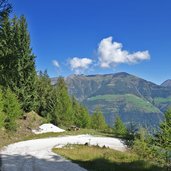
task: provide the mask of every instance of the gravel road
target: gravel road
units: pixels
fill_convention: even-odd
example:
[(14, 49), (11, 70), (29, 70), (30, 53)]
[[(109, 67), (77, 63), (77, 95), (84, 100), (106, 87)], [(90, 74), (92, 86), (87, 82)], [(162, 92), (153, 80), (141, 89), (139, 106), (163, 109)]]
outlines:
[(116, 138), (102, 137), (96, 137), (89, 135), (78, 135), (76, 136), (69, 136), (50, 138), (32, 140), (19, 142), (19, 143), (12, 144), (6, 147), (1, 151), (0, 152), (0, 158), (1, 156), (0, 165), (1, 165), (0, 170), (3, 171), (86, 171), (86, 170), (68, 160), (67, 160), (60, 156), (55, 154), (51, 151), (53, 147), (61, 147), (68, 144), (83, 144), (88, 143), (91, 145), (96, 145), (109, 147), (120, 151), (124, 151), (126, 150), (126, 146), (124, 145), (122, 141)]

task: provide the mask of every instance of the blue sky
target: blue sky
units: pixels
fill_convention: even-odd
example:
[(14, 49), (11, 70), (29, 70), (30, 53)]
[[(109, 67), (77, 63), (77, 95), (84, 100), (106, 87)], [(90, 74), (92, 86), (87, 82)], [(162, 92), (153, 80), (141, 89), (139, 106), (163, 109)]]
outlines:
[(13, 12), (18, 15), (24, 14), (26, 16), (31, 37), (31, 45), (36, 56), (36, 66), (37, 70), (43, 70), (47, 69), (50, 76), (52, 77), (60, 75), (66, 76), (74, 73), (95, 74), (122, 72), (127, 72), (159, 84), (171, 77), (171, 4), (171, 0), (34, 0), (27, 1), (23, 0), (10, 0), (14, 7)]

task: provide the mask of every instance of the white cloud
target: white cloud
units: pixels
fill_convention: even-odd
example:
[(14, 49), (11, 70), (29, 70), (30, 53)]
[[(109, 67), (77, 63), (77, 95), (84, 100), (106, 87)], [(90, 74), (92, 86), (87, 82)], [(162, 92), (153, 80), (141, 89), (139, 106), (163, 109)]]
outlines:
[(112, 42), (112, 37), (110, 37), (103, 39), (100, 43), (98, 48), (99, 62), (101, 67), (104, 68), (109, 68), (113, 66), (115, 66), (119, 64), (125, 63), (129, 64), (133, 64), (137, 63), (141, 61), (150, 59), (150, 55), (148, 51), (140, 51), (133, 53), (129, 53), (128, 51), (124, 50), (122, 50), (123, 46), (122, 43), (114, 42)]
[(84, 70), (88, 69), (88, 68), (92, 63), (93, 62), (92, 59), (86, 58), (81, 58), (75, 57), (71, 59), (70, 58), (69, 62), (71, 69), (75, 71), (76, 74), (81, 74), (79, 73), (84, 72)]
[(58, 61), (57, 60), (53, 60), (52, 62), (55, 67), (59, 68), (60, 66)]

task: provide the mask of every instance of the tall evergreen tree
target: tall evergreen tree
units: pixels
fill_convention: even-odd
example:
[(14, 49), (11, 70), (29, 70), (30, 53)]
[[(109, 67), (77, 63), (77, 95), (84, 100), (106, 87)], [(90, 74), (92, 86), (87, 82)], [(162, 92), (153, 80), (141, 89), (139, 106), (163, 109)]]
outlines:
[[(32, 53), (32, 49), (30, 47), (30, 37), (27, 28), (27, 24), (26, 20), (24, 16), (21, 16), (19, 20), (19, 29), (17, 28), (17, 24), (14, 28), (16, 31), (16, 33), (18, 29), (18, 35), (15, 35), (14, 42), (14, 44), (16, 47), (17, 56), (15, 57), (17, 61), (16, 65), (17, 67), (16, 72), (18, 73), (17, 75), (17, 79), (15, 76), (16, 85), (14, 88), (14, 90), (17, 94), (19, 98), (22, 103), (22, 106), (25, 111), (29, 111), (35, 109), (36, 95), (36, 80), (35, 61), (35, 57)], [(13, 53), (15, 51), (14, 49)]]
[(168, 168), (169, 167), (171, 166), (171, 160), (170, 162), (171, 156), (171, 108), (169, 109), (165, 112), (165, 116), (164, 120), (160, 125), (160, 129), (156, 136), (155, 135), (155, 139), (156, 145), (160, 147), (161, 148), (160, 153), (161, 155), (163, 152), (163, 157)]
[(6, 115), (5, 122), (5, 127), (9, 130), (15, 130), (16, 128), (16, 119), (20, 117), (22, 114), (22, 112), (20, 104), (16, 95), (8, 88), (5, 92), (4, 95), (4, 111)]
[(36, 86), (35, 83), (36, 83), (35, 58), (36, 57), (32, 54), (32, 50), (30, 47), (30, 37), (27, 29), (27, 25), (26, 20), (24, 16), (21, 16), (19, 20), (16, 16), (12, 21), (9, 18), (9, 14), (7, 14), (2, 16), (2, 19), (0, 23), (0, 35), (1, 39), (0, 40), (0, 80), (1, 84), (5, 87), (8, 87), (17, 94), (24, 110), (27, 111), (33, 110), (35, 106), (36, 96), (36, 89), (35, 91)]
[(49, 116), (52, 112), (53, 111), (52, 106), (53, 92), (53, 88), (51, 84), (51, 81), (47, 73), (47, 71), (44, 72), (44, 73), (40, 71), (38, 76), (37, 79), (36, 87), (37, 91), (37, 111), (41, 116), (45, 117), (49, 117)]
[[(12, 44), (12, 38), (11, 25), (9, 17), (9, 13), (7, 12), (3, 13), (1, 13), (0, 20), (0, 82), (3, 86), (7, 86), (7, 82), (9, 82), (10, 81), (8, 77), (8, 75), (11, 75), (12, 73), (11, 69), (10, 71), (9, 68), (10, 62), (14, 62), (10, 59), (10, 57), (12, 53), (12, 48), (11, 50)], [(12, 70), (12, 67), (11, 68)]]
[(53, 97), (53, 105), (54, 111), (52, 112), (53, 122), (57, 125), (63, 125), (68, 126), (73, 123), (74, 118), (73, 115), (72, 108), (72, 104), (70, 96), (69, 97), (67, 86), (64, 79), (65, 78), (59, 77), (57, 81), (57, 83), (55, 87), (54, 86)]
[(164, 121), (160, 124), (160, 129), (158, 135), (157, 133), (157, 138), (158, 146), (159, 144), (162, 148), (163, 147), (168, 150), (171, 150), (171, 109), (168, 109), (165, 113), (165, 117)]
[(151, 146), (152, 141), (152, 137), (149, 134), (146, 129), (141, 127), (138, 131), (135, 137), (133, 144), (133, 151), (135, 151), (143, 160), (144, 158), (147, 159), (147, 158), (151, 160), (152, 159), (153, 159), (155, 155), (153, 154), (153, 150)]
[(116, 115), (114, 126), (113, 128), (114, 130), (115, 135), (120, 136), (125, 136), (127, 133), (127, 128), (126, 127), (119, 116), (120, 115)]
[(72, 109), (74, 116), (74, 124), (79, 127), (86, 128), (90, 127), (90, 123), (91, 121), (90, 116), (87, 109), (82, 105), (73, 97), (72, 100)]
[(91, 118), (91, 127), (94, 129), (105, 130), (103, 129), (107, 128), (107, 123), (106, 125), (105, 119), (102, 112), (101, 112), (99, 108), (96, 108), (94, 113), (93, 114)]
[(4, 102), (2, 90), (0, 88), (0, 128), (4, 126), (5, 117), (4, 110), (3, 112), (4, 108)]

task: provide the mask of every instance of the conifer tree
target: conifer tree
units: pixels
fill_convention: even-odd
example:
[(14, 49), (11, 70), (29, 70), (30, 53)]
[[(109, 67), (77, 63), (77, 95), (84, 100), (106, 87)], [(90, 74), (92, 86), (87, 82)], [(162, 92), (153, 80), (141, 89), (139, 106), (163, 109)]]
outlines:
[(5, 115), (3, 109), (4, 111), (4, 101), (2, 91), (0, 88), (0, 128), (4, 127)]
[(4, 111), (6, 115), (5, 121), (5, 125), (6, 129), (11, 130), (16, 130), (16, 119), (20, 117), (22, 114), (22, 112), (20, 104), (16, 95), (8, 88), (5, 92), (4, 95)]
[(115, 135), (120, 136), (125, 136), (127, 133), (127, 128), (126, 127), (119, 116), (120, 115), (116, 115), (113, 129), (115, 134)]
[(168, 109), (165, 113), (165, 117), (163, 122), (160, 125), (160, 130), (158, 134), (158, 144), (168, 150), (171, 150), (171, 109)]
[(1, 36), (0, 43), (0, 80), (1, 84), (5, 87), (10, 87), (10, 89), (16, 93), (22, 105), (22, 107), (25, 111), (29, 111), (34, 109), (36, 100), (36, 90), (35, 92), (36, 85), (36, 81), (35, 60), (34, 62), (35, 57), (32, 53), (32, 49), (30, 47), (30, 37), (27, 29), (27, 25), (26, 20), (24, 16), (21, 16), (19, 20), (16, 16), (11, 21), (9, 18), (9, 13), (5, 13), (2, 15), (2, 19), (0, 22), (0, 38)]
[[(162, 121), (160, 125), (160, 129), (159, 131), (155, 137), (155, 139), (156, 145), (160, 147), (161, 148), (160, 152), (161, 150), (160, 154), (164, 154), (163, 155), (165, 162), (166, 166), (169, 167), (171, 166), (171, 160), (170, 162), (171, 153), (170, 155), (171, 149), (171, 108), (169, 109), (165, 112), (165, 117), (163, 121), (163, 123)], [(162, 158), (162, 155), (161, 156)]]
[(73, 116), (72, 107), (72, 103), (69, 95), (68, 92), (67, 86), (64, 79), (65, 78), (59, 77), (53, 91), (53, 107), (54, 109), (52, 113), (53, 120), (52, 121), (57, 125), (63, 125), (68, 126), (73, 123), (74, 118)]
[(8, 74), (8, 72), (9, 66), (12, 61), (10, 58), (10, 57), (12, 53), (11, 47), (12, 45), (12, 38), (11, 33), (12, 35), (11, 28), (11, 24), (9, 18), (9, 13), (7, 12), (3, 13), (1, 13), (0, 20), (0, 81), (1, 85), (5, 86), (6, 88), (8, 82), (10, 81), (7, 76), (8, 76), (7, 74), (11, 75), (12, 71), (10, 69)]
[(49, 116), (52, 112), (52, 104), (53, 88), (51, 84), (51, 81), (47, 73), (47, 71), (44, 72), (44, 73), (40, 71), (38, 76), (37, 79), (36, 87), (37, 91), (37, 111), (41, 116), (45, 117), (49, 117)]
[(93, 129), (95, 129), (104, 130), (107, 126), (105, 120), (105, 119), (102, 112), (101, 112), (99, 108), (96, 108), (95, 111), (92, 116), (91, 121), (91, 125)]
[[(27, 24), (26, 20), (24, 16), (21, 16), (18, 22), (19, 22), (17, 27), (16, 23), (16, 29), (14, 26), (14, 31), (13, 32), (17, 34), (14, 37), (14, 46), (16, 49), (12, 51), (17, 53), (13, 54), (13, 55), (16, 60), (16, 70), (17, 74), (14, 80), (15, 83), (14, 90), (18, 96), (20, 101), (22, 102), (22, 106), (25, 111), (30, 111), (34, 109), (35, 109), (36, 103), (36, 80), (35, 61), (35, 57), (32, 53), (32, 49), (30, 47), (30, 37), (27, 28)], [(19, 29), (17, 28), (19, 26)], [(13, 24), (15, 23), (14, 21)]]
[(90, 116), (86, 108), (82, 105), (73, 97), (72, 98), (72, 108), (74, 116), (74, 121), (75, 125), (79, 127), (86, 128), (90, 127), (90, 123), (91, 121)]
[(151, 141), (151, 139), (146, 129), (141, 127), (138, 131), (135, 137), (135, 139), (133, 143), (133, 150), (142, 158), (146, 158), (151, 156), (151, 148), (150, 150), (149, 145)]

